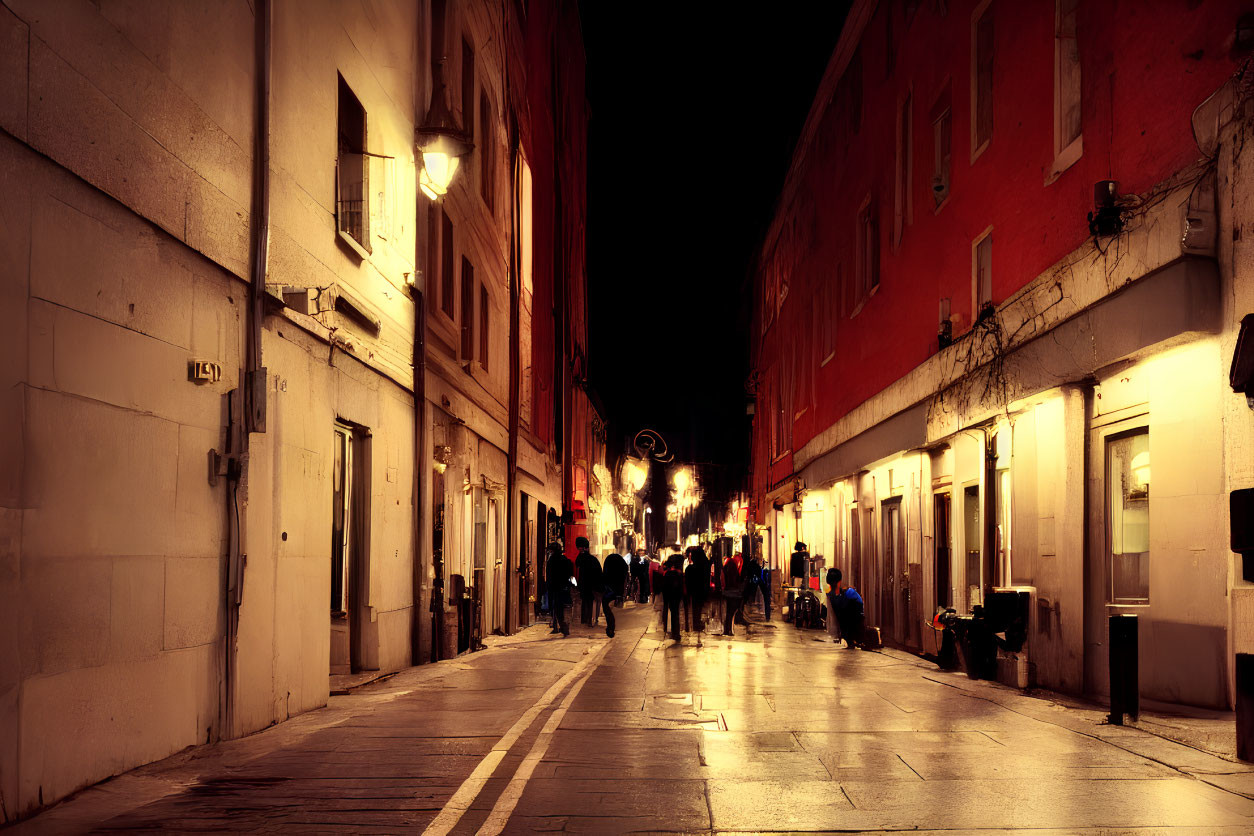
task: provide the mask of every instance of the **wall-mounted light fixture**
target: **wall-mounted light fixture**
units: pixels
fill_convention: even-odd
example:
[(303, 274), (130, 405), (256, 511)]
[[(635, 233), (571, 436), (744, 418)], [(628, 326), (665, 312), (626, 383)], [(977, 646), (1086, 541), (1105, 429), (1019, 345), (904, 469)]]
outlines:
[(1118, 181), (1104, 180), (1096, 183), (1094, 187), (1094, 211), (1088, 214), (1089, 230), (1094, 237), (1106, 237), (1118, 235), (1123, 231), (1122, 209), (1119, 204)]
[(431, 103), (424, 124), (416, 129), (416, 145), (422, 158), (423, 168), (419, 176), (419, 186), (422, 192), (433, 201), (445, 194), (458, 168), (461, 157), (473, 150), (473, 145), (455, 121), (447, 105), (446, 86), (444, 78), (444, 60), (433, 63), (433, 87)]

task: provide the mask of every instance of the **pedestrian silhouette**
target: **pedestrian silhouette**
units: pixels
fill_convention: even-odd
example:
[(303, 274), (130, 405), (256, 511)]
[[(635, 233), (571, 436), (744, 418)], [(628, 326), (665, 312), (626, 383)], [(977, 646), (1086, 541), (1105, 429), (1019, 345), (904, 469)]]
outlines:
[(691, 546), (687, 551), (690, 563), (685, 570), (686, 614), (685, 620), (693, 631), (702, 632), (704, 621), (704, 609), (710, 587), (711, 563), (701, 546)]
[(676, 642), (680, 641), (680, 608), (684, 593), (684, 576), (680, 570), (681, 556), (675, 554), (667, 561), (667, 567), (662, 579), (663, 613), (663, 632), (668, 632)]
[(603, 581), (602, 604), (606, 619), (606, 636), (613, 638), (615, 631), (615, 617), (611, 607), (614, 601), (622, 601), (626, 584), (628, 567), (623, 557), (617, 553), (612, 553), (606, 558), (603, 570)]
[(603, 574), (600, 562), (596, 557), (590, 554), (588, 538), (580, 536), (575, 540), (578, 551), (575, 561), (575, 569), (581, 601), (581, 623), (590, 627), (597, 615), (597, 606), (601, 599), (603, 587)]
[(560, 633), (564, 636), (569, 635), (569, 625), (566, 618), (566, 609), (572, 602), (570, 590), (575, 568), (569, 558), (565, 556), (559, 543), (550, 543), (548, 547), (548, 558), (546, 562), (546, 576), (550, 610), (553, 622), (551, 633)]
[(739, 613), (743, 597), (743, 592), (739, 567), (734, 556), (729, 556), (722, 567), (723, 579), (724, 614), (722, 635), (733, 636), (733, 620)]

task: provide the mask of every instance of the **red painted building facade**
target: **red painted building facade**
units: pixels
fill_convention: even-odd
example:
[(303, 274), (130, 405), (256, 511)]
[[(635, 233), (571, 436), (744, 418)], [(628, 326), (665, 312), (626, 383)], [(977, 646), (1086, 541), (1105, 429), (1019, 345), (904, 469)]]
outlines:
[[(1235, 477), (1224, 456), (1246, 424), (1224, 419), (1234, 397), (1224, 384), (1238, 310), (1221, 301), (1230, 287), (1243, 287), (1227, 246), (1240, 229), (1223, 199), (1234, 188), (1224, 172), (1242, 148), (1228, 140), (1234, 102), (1242, 102), (1247, 3), (987, 2), (856, 2), (816, 95), (755, 270), (753, 502), (777, 566), (798, 538), (854, 579), (887, 639), (914, 648), (930, 640), (924, 623), (938, 605), (968, 612), (994, 588), (1021, 587), (1031, 598), (1031, 633), (1025, 653), (1003, 662), (1054, 688), (1105, 694), (1105, 616), (1118, 612), (1141, 615), (1142, 691), (1151, 698), (1217, 705), (1228, 704), (1232, 648), (1227, 594), (1235, 587), (1226, 546), (1226, 489)], [(1099, 181), (1117, 181), (1113, 234), (1092, 234), (1087, 219)], [(1177, 653), (1197, 645), (1184, 672), (1146, 655), (1154, 642)], [(1183, 521), (1202, 512), (1224, 520), (1211, 538), (1186, 535)], [(1198, 436), (1218, 439), (1198, 450)]]

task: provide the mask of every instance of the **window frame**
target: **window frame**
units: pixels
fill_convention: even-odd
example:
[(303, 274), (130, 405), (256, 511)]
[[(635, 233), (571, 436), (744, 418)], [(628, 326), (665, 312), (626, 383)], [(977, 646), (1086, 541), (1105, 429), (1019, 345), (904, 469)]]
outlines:
[(460, 72), (462, 123), (462, 129), (473, 145), (477, 139), (476, 128), (475, 99), (474, 94), (476, 67), (476, 54), (470, 34), (463, 32), (461, 40), (461, 61)]
[[(336, 146), (335, 191), (335, 223), (338, 238), (345, 243), (364, 260), (372, 255), (370, 213), (369, 157), (366, 152), (368, 137), (368, 112), (343, 75), (337, 72)], [(343, 207), (346, 202), (344, 180), (347, 158), (357, 158), (353, 165), (360, 165), (361, 208), (357, 213), (360, 217), (360, 237), (350, 228), (346, 228), (346, 213)], [(346, 137), (345, 117), (356, 114), (345, 114), (345, 103), (355, 106), (360, 113), (361, 128), (357, 149), (352, 148), (353, 137)]]
[(474, 360), (476, 319), (475, 321), (475, 267), (464, 253), (461, 259), (460, 288), (461, 292), (460, 331), (459, 360), (468, 372)]
[[(932, 132), (932, 156), (933, 168), (931, 181), (932, 207), (934, 214), (938, 214), (948, 201), (952, 190), (953, 152), (953, 114), (951, 85), (948, 78), (932, 104), (929, 115)], [(938, 181), (944, 185), (943, 191), (936, 188)]]
[(489, 362), (490, 356), (490, 298), (486, 283), (480, 280), (479, 285), (479, 301), (478, 324), (479, 329), (478, 340), (478, 363), (484, 373), (491, 371)]
[[(1101, 568), (1102, 602), (1108, 613), (1149, 607), (1153, 599), (1153, 588), (1148, 589), (1146, 599), (1130, 598), (1117, 600), (1114, 594), (1114, 580), (1110, 504), (1108, 443), (1142, 433), (1152, 438), (1152, 427), (1148, 411), (1142, 406), (1094, 419), (1088, 457), (1089, 466), (1100, 472), (1100, 484), (1097, 488), (1099, 505), (1094, 509), (1091, 504), (1086, 514), (1096, 514), (1096, 518), (1090, 516), (1090, 548), (1101, 555)], [(1149, 557), (1151, 567), (1154, 553), (1151, 540)], [(1149, 522), (1152, 536), (1153, 520), (1151, 515)], [(1153, 460), (1151, 447), (1151, 469)]]
[(820, 361), (819, 368), (825, 367), (835, 356), (836, 330), (841, 308), (840, 301), (843, 284), (842, 277), (842, 263), (838, 261), (831, 281), (823, 286), (822, 293), (824, 294), (821, 319), (821, 338), (819, 344)]
[[(978, 321), (985, 301), (989, 304), (993, 304), (992, 291), (993, 273), (992, 268), (992, 251), (993, 241), (992, 236), (994, 228), (991, 224), (973, 239), (971, 246), (972, 262), (972, 323)], [(980, 249), (986, 242), (988, 250), (988, 264), (987, 268), (988, 284), (988, 300), (982, 300), (980, 274)]]
[[(991, 143), (995, 129), (994, 103), (996, 40), (996, 22), (993, 16), (993, 0), (983, 0), (972, 13), (970, 31), (970, 51), (971, 55), (970, 84), (970, 126), (971, 160), (972, 165), (985, 152)], [(988, 135), (981, 140), (979, 135), (980, 125), (980, 70), (979, 33), (980, 25), (986, 16), (991, 31), (988, 60)]]
[(857, 316), (869, 300), (878, 291), (880, 283), (879, 270), (879, 225), (873, 194), (868, 194), (860, 206), (856, 217), (855, 240), (855, 306), (850, 316), (851, 319)]
[[(1080, 159), (1083, 153), (1083, 75), (1078, 43), (1078, 14), (1079, 0), (1055, 0), (1054, 41), (1053, 110), (1053, 142), (1054, 158), (1045, 178), (1045, 185), (1051, 184)], [(1064, 103), (1064, 58), (1068, 51), (1068, 40), (1075, 55), (1074, 87), (1077, 129), (1074, 138), (1064, 139)], [(1068, 14), (1070, 17), (1071, 35), (1066, 34)], [(1072, 5), (1069, 12), (1063, 9), (1066, 4)]]
[(912, 225), (913, 215), (912, 197), (913, 161), (912, 149), (913, 143), (913, 127), (912, 122), (913, 90), (911, 85), (907, 87), (897, 109), (895, 173), (894, 186), (894, 224), (891, 244), (895, 252), (901, 246), (906, 226)]
[(453, 274), (456, 266), (455, 253), (455, 228), (452, 220), (448, 213), (437, 209), (433, 206), (432, 211), (440, 211), (439, 232), (439, 280), (440, 296), (438, 308), (450, 324), (456, 324), (456, 282)]
[(494, 215), (495, 211), (496, 173), (495, 112), (495, 107), (487, 87), (480, 84), (478, 102), (479, 110), (480, 144), (479, 166), (480, 196), (489, 214)]

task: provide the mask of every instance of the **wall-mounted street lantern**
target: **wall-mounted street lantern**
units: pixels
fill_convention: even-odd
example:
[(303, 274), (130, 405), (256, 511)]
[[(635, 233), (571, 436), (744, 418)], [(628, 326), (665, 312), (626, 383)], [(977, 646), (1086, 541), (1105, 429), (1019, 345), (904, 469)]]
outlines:
[(446, 86), (444, 78), (444, 60), (433, 63), (433, 88), (431, 104), (424, 124), (416, 129), (416, 144), (422, 158), (423, 168), (419, 176), (419, 186), (422, 192), (433, 201), (445, 194), (458, 168), (461, 157), (473, 150), (473, 145), (455, 121), (447, 105)]

